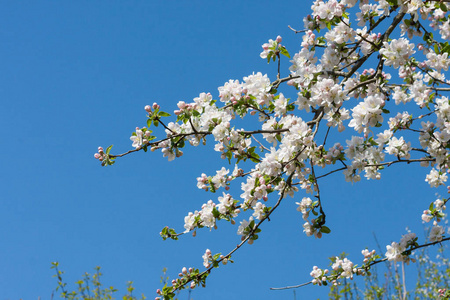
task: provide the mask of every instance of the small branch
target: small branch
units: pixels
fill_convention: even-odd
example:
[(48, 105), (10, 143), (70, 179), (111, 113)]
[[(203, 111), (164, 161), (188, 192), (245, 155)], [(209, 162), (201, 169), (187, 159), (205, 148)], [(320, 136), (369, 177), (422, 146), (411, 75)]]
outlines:
[(325, 146), (328, 136), (328, 135), (330, 131), (331, 127), (328, 127), (325, 137), (323, 142), (323, 146)]
[(300, 33), (306, 32), (309, 30), (304, 29), (306, 30), (297, 30), (293, 29), (289, 24), (288, 27), (288, 28), (292, 30), (292, 32), (293, 30), (295, 34)]
[(113, 155), (109, 155), (110, 158), (113, 158), (122, 157), (131, 153), (140, 151), (142, 150), (144, 146), (150, 147), (152, 146), (156, 146), (160, 143), (174, 138), (180, 137), (184, 138), (193, 135), (199, 134), (205, 136), (212, 134), (212, 132), (206, 131), (199, 131), (201, 132), (193, 133), (184, 133), (176, 134), (166, 138), (153, 142), (149, 142), (143, 145), (139, 148), (133, 149), (121, 154)]
[(258, 134), (267, 133), (272, 134), (286, 132), (290, 130), (288, 129), (278, 129), (274, 130), (261, 130), (247, 131), (241, 130), (243, 131), (237, 130), (238, 133), (245, 135), (249, 135)]
[(354, 91), (361, 87), (365, 86), (366, 85), (377, 81), (377, 78), (373, 78), (369, 80), (367, 80), (365, 81), (360, 83), (355, 86), (349, 91), (346, 93), (349, 94)]
[(162, 122), (162, 120), (158, 117), (154, 119), (159, 122), (164, 128), (168, 130), (173, 134), (175, 134), (175, 132), (166, 126), (164, 122)]
[(320, 191), (318, 183), (316, 176), (315, 178), (314, 166), (311, 159), (311, 170), (314, 180), (314, 184), (317, 190), (317, 192), (316, 199), (317, 197), (320, 212), (323, 217), (320, 223), (319, 221), (318, 223), (320, 226), (325, 225), (326, 221), (326, 215), (323, 210), (322, 204), (320, 196)]
[[(403, 159), (388, 162), (376, 164), (369, 164), (363, 167), (370, 167), (391, 166), (392, 164), (401, 163), (403, 162), (404, 163), (423, 162), (428, 162), (435, 161), (435, 159), (429, 158), (424, 158), (420, 159), (416, 159), (402, 160)], [(336, 169), (327, 173), (316, 177), (316, 179), (319, 179), (327, 176), (336, 172), (345, 170), (348, 168), (346, 167), (341, 167), (343, 168)], [(419, 150), (421, 149), (416, 149)]]
[[(410, 249), (403, 252), (402, 255), (405, 255), (412, 252), (413, 251), (421, 248), (430, 246), (432, 245), (441, 244), (442, 242), (450, 240), (450, 237), (446, 238), (444, 238), (440, 241), (433, 242), (420, 245), (410, 248)], [(359, 270), (365, 271), (367, 270), (374, 265), (388, 260), (387, 258), (383, 258), (383, 259), (376, 260), (366, 265), (364, 265), (356, 269)], [(308, 285), (312, 283), (312, 281), (308, 282), (293, 286), (289, 286), (277, 288), (270, 288), (270, 290), (280, 290), (296, 288)], [(332, 275), (335, 276), (337, 275)]]
[[(227, 259), (231, 257), (231, 255), (244, 245), (253, 235), (254, 231), (259, 228), (259, 227), (265, 220), (269, 219), (269, 217), (272, 213), (280, 204), (283, 198), (287, 187), (291, 185), (291, 182), (293, 175), (292, 173), (286, 180), (286, 184), (280, 194), (280, 196), (277, 202), (272, 208), (258, 224), (253, 228), (252, 232), (248, 235), (232, 250), (227, 254), (221, 258), (216, 261), (218, 263), (222, 262), (225, 259)], [(212, 265), (204, 271), (198, 274), (196, 277), (201, 278), (204, 274), (209, 273), (214, 269), (214, 266)], [(180, 288), (185, 286), (190, 282), (193, 280), (191, 279), (187, 281), (181, 286), (173, 289), (173, 293), (174, 292), (181, 289)]]
[(327, 173), (323, 175), (321, 175), (315, 178), (318, 179), (319, 179), (327, 176), (333, 173), (340, 171), (346, 170), (348, 168), (346, 167), (341, 167), (343, 168), (336, 169)]
[[(414, 85), (410, 84), (386, 84), (385, 86), (390, 88), (398, 86), (399, 87), (406, 87), (408, 88)], [(438, 91), (450, 91), (450, 88), (444, 88), (429, 86), (426, 88), (431, 90)]]
[(308, 285), (312, 283), (312, 281), (304, 283), (297, 285), (293, 286), (289, 286), (277, 288), (270, 288), (270, 290), (279, 290), (290, 289), (302, 287)]
[(403, 160), (401, 159), (393, 161), (383, 163), (375, 164), (369, 164), (364, 167), (371, 167), (388, 166), (388, 167), (391, 166), (393, 164), (402, 162), (409, 163), (407, 164), (414, 162), (426, 162), (435, 161), (435, 159), (431, 159), (413, 159)]
[(252, 137), (261, 147), (263, 149), (267, 151), (269, 151), (271, 150), (266, 147), (253, 136), (255, 135), (252, 135)]
[(284, 82), (294, 79), (300, 78), (300, 76), (294, 76), (291, 74), (287, 77), (278, 79), (274, 81), (271, 85), (272, 85), (272, 89), (278, 89), (279, 85)]

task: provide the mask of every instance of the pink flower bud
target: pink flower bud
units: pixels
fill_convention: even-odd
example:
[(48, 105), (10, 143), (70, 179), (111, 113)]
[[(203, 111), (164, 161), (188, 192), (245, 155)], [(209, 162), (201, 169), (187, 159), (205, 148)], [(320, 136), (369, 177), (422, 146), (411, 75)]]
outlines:
[(98, 159), (102, 156), (98, 153), (95, 153), (94, 155), (95, 159)]
[(158, 290), (157, 288), (156, 293), (160, 295), (161, 294), (161, 290), (159, 288)]
[(155, 101), (152, 106), (154, 108), (152, 109), (156, 109), (160, 107), (159, 106)]
[(105, 151), (104, 150), (102, 147), (98, 147), (98, 151), (101, 152)]
[(276, 40), (279, 44), (280, 42), (281, 44), (282, 38), (281, 36), (277, 36)]
[(151, 111), (151, 106), (150, 105), (146, 105), (144, 108), (146, 112), (147, 111), (149, 114)]
[(190, 287), (192, 289), (194, 289), (196, 285), (195, 282), (191, 282)]

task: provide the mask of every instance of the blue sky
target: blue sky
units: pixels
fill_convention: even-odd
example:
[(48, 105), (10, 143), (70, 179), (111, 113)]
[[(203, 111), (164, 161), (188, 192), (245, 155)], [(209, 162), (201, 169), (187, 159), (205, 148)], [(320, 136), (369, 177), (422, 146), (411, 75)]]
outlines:
[[(185, 236), (178, 241), (162, 241), (158, 232), (167, 225), (181, 231), (185, 214), (218, 197), (196, 189), (196, 178), (202, 173), (213, 174), (225, 164), (213, 150), (213, 143), (194, 149), (186, 149), (183, 158), (169, 163), (159, 152), (138, 153), (118, 160), (113, 167), (104, 168), (92, 157), (98, 147), (114, 144), (113, 153), (122, 153), (132, 148), (129, 137), (136, 126), (145, 126), (145, 105), (158, 102), (165, 111), (172, 112), (180, 100), (189, 102), (201, 92), (211, 92), (217, 100), (217, 88), (230, 79), (239, 79), (259, 70), (275, 79), (276, 68), (260, 58), (261, 44), (280, 34), (292, 55), (299, 50), (301, 36), (295, 34), (286, 27), (302, 28), (302, 19), (309, 11), (310, 3), (297, 1), (192, 1), (186, 2), (140, 1), (1, 1), (0, 24), (0, 125), (3, 144), (0, 150), (0, 242), (0, 299), (49, 299), (56, 285), (50, 263), (58, 260), (66, 282), (71, 284), (98, 265), (102, 266), (105, 284), (124, 290), (126, 281), (133, 280), (137, 291), (153, 299), (164, 266), (171, 277), (176, 276), (183, 266), (203, 269), (201, 256), (207, 247), (214, 252), (229, 252), (239, 241), (235, 227), (223, 222), (216, 231), (200, 230), (197, 237)], [(412, 165), (406, 175), (399, 166), (386, 170), (381, 181), (362, 181), (351, 186), (339, 173), (324, 181), (321, 187), (331, 234), (318, 241), (303, 235), (301, 214), (296, 211), (295, 199), (287, 198), (262, 230), (259, 240), (252, 245), (247, 245), (234, 256), (235, 263), (215, 270), (207, 282), (207, 289), (197, 288), (192, 293), (193, 299), (290, 299), (292, 291), (273, 292), (268, 288), (301, 283), (310, 280), (312, 265), (327, 266), (329, 257), (345, 251), (355, 263), (361, 260), (364, 247), (375, 248), (374, 231), (382, 246), (399, 240), (407, 225), (421, 234), (420, 213), (434, 198), (435, 190), (430, 190), (424, 181), (426, 170)], [(297, 291), (297, 299), (325, 297), (327, 290), (319, 287), (306, 287)], [(286, 59), (281, 66), (288, 67)]]

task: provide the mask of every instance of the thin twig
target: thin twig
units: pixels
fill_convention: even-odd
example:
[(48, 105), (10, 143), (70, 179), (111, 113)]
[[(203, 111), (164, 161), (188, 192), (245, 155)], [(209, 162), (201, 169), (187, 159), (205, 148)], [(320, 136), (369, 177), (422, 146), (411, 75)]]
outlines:
[[(445, 241), (449, 241), (450, 237), (446, 238), (444, 238), (440, 241), (437, 241), (420, 245), (412, 247), (406, 251), (402, 252), (402, 255), (407, 255), (411, 253), (413, 251), (421, 248), (430, 246), (438, 244), (440, 244)], [(388, 260), (386, 256), (385, 258), (377, 260), (374, 261), (368, 264), (366, 264), (356, 269), (358, 270), (365, 271), (369, 269), (373, 266), (377, 264)], [(308, 282), (306, 282), (298, 285), (282, 287), (278, 288), (270, 288), (270, 290), (282, 290), (296, 288), (308, 285), (312, 283), (312, 281)], [(357, 274), (357, 271), (353, 273)]]

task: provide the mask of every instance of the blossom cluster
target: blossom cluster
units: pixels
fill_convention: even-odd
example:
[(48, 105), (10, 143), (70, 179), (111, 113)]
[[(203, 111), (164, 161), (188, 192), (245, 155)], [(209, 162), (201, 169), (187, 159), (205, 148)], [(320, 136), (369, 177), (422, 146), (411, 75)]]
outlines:
[(386, 247), (387, 251), (385, 254), (386, 258), (390, 261), (399, 262), (405, 262), (409, 264), (410, 260), (415, 260), (409, 258), (409, 256), (405, 253), (408, 249), (412, 247), (417, 246), (417, 238), (415, 234), (413, 233), (409, 233), (407, 234), (402, 236), (402, 237), (399, 243), (395, 242), (392, 242), (391, 245), (387, 245)]
[[(433, 1), (399, 1), (315, 0), (311, 7), (312, 13), (303, 19), (305, 29), (301, 38), (301, 49), (291, 57), (280, 36), (263, 44), (260, 57), (268, 61), (281, 61), (283, 55), (290, 58), (289, 74), (284, 79), (279, 66), (276, 80), (272, 82), (267, 74), (255, 72), (240, 79), (230, 79), (218, 88), (218, 101), (209, 93), (202, 93), (190, 101), (179, 101), (174, 112), (176, 120), (165, 122), (170, 114), (163, 112), (157, 103), (145, 106), (147, 127), (137, 127), (131, 137), (133, 152), (140, 150), (160, 150), (169, 161), (183, 155), (182, 148), (189, 144), (195, 147), (206, 143), (208, 136), (213, 140), (215, 150), (225, 160), (236, 165), (234, 171), (223, 167), (212, 176), (203, 173), (197, 179), (197, 187), (210, 193), (223, 192), (216, 202), (210, 200), (203, 204), (201, 210), (188, 213), (184, 220), (185, 233), (204, 227), (216, 228), (218, 220), (226, 220), (233, 224), (240, 218), (237, 232), (243, 242), (251, 243), (257, 239), (261, 223), (265, 221), (287, 196), (295, 197), (301, 192), (308, 196), (296, 203), (304, 221), (303, 233), (318, 238), (331, 231), (326, 225), (326, 202), (320, 194), (319, 182), (338, 171), (347, 182), (356, 183), (363, 177), (372, 180), (380, 179), (384, 168), (394, 165), (418, 163), (428, 171), (423, 180), (432, 188), (445, 187), (450, 170), (450, 99), (444, 94), (450, 92), (450, 81), (446, 73), (450, 66), (450, 20), (449, 16), (450, 3)], [(311, 274), (314, 284), (365, 273), (346, 258), (335, 257), (331, 272), (314, 267)], [(416, 234), (410, 233), (386, 246), (385, 258), (392, 261), (410, 262), (409, 252), (418, 245)], [(435, 221), (428, 239), (432, 242), (441, 241), (445, 233), (444, 227), (438, 224), (443, 218), (447, 199), (435, 200), (421, 216), (424, 222)], [(105, 165), (112, 164), (115, 157), (101, 147), (95, 157)], [(248, 130), (240, 127), (239, 118), (250, 118), (256, 126)], [(366, 266), (376, 258), (375, 252), (366, 250), (362, 252)], [(240, 194), (235, 200), (230, 190), (234, 179), (240, 183)], [(160, 125), (164, 136), (154, 142), (153, 130)], [(204, 263), (207, 269), (216, 259), (205, 252)], [(294, 97), (290, 98), (288, 90), (278, 91), (283, 83), (292, 88)], [(351, 129), (344, 136), (339, 133)]]

